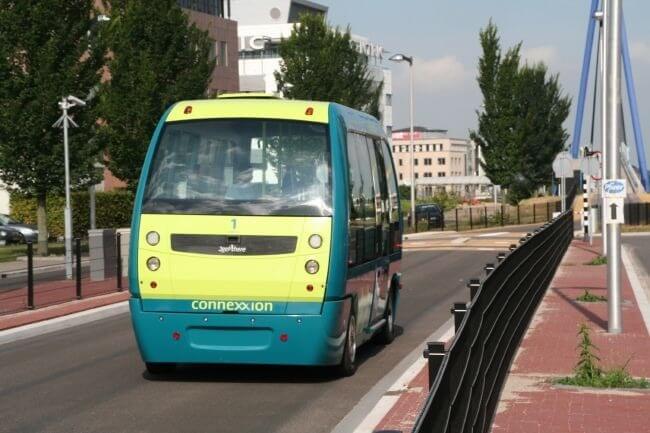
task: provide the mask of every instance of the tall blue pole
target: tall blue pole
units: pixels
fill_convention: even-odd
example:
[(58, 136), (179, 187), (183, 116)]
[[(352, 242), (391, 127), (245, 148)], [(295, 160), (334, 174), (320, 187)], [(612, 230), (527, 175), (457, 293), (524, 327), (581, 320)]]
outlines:
[(622, 45), (622, 60), (625, 77), (626, 87), (629, 103), (635, 140), (635, 142), (641, 178), (645, 191), (650, 191), (650, 182), (648, 176), (648, 172), (646, 160), (645, 149), (642, 132), (640, 124), (638, 108), (633, 75), (626, 29), (624, 17), (621, 18)]
[(577, 158), (579, 153), (581, 135), (584, 111), (589, 74), (596, 22), (594, 16), (598, 8), (599, 0), (592, 0), (588, 22), (588, 26), (587, 37), (585, 45), (579, 95), (574, 130), (571, 147), (571, 153), (573, 158)]

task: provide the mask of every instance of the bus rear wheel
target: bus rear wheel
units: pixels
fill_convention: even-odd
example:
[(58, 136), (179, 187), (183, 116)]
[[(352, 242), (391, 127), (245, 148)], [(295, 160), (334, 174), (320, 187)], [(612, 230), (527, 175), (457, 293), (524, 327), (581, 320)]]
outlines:
[(381, 344), (387, 345), (393, 342), (395, 338), (395, 328), (394, 323), (395, 321), (393, 301), (394, 297), (392, 291), (388, 298), (384, 317), (386, 321), (382, 329), (377, 336), (377, 341)]
[(176, 364), (172, 363), (151, 363), (147, 362), (146, 365), (147, 372), (152, 375), (162, 375), (172, 373), (176, 368)]
[(356, 340), (356, 319), (354, 313), (351, 311), (348, 323), (344, 351), (341, 362), (337, 368), (338, 372), (341, 376), (353, 376), (357, 369), (356, 358), (357, 345)]

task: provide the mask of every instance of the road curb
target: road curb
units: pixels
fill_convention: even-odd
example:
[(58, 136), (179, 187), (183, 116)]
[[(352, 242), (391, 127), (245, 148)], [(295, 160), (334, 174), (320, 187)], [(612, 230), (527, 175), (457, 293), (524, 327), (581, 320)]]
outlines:
[(622, 249), (621, 259), (627, 273), (628, 279), (633, 291), (647, 331), (650, 335), (650, 303), (642, 282), (640, 275), (645, 274), (641, 267), (637, 265), (636, 255), (631, 251), (631, 247), (623, 244)]
[(18, 327), (0, 331), (0, 345), (6, 344), (50, 333), (111, 317), (128, 312), (128, 301), (121, 302), (71, 314)]
[(388, 391), (401, 389), (410, 382), (426, 363), (422, 355), (427, 342), (440, 340), (453, 329), (453, 319), (451, 318), (421, 342), (386, 375), (373, 386), (360, 400), (355, 407), (338, 423), (331, 433), (371, 433), (398, 400), (400, 396), (392, 395), (385, 395)]

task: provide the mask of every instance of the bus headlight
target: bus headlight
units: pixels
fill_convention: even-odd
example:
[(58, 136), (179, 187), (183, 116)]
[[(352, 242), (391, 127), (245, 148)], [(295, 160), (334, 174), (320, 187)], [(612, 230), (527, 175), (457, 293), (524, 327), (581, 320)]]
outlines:
[(158, 244), (160, 240), (160, 236), (158, 235), (160, 234), (155, 231), (151, 231), (146, 234), (146, 240), (149, 245), (154, 246)]
[(315, 260), (310, 260), (306, 262), (305, 266), (305, 270), (310, 274), (315, 274), (318, 272), (319, 268), (319, 263)]
[(160, 260), (156, 257), (150, 257), (147, 261), (147, 266), (150, 271), (157, 271), (160, 267)]
[(311, 248), (317, 249), (321, 247), (322, 243), (322, 238), (319, 234), (314, 234), (309, 237), (308, 242)]

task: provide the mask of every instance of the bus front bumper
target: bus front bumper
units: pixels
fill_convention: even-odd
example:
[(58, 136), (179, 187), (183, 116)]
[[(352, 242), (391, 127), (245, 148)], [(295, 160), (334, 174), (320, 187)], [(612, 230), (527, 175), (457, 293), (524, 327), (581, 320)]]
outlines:
[(142, 310), (141, 299), (133, 298), (129, 301), (134, 330), (142, 358), (147, 363), (199, 363), (244, 364), (307, 365), (337, 365), (342, 357), (347, 321), (351, 304), (349, 299), (324, 302), (320, 315), (274, 315), (148, 312)]

